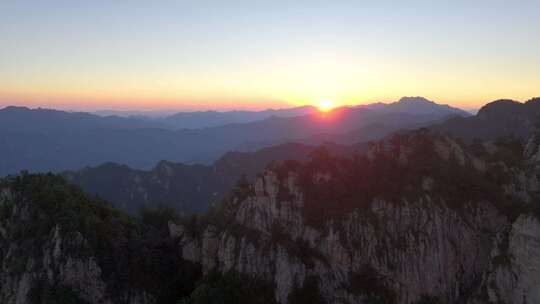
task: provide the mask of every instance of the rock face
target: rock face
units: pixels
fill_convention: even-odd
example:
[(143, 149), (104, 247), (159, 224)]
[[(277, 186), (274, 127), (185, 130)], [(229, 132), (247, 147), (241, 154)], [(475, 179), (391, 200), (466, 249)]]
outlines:
[(495, 265), (493, 270), (488, 276), (486, 287), (490, 301), (494, 303), (540, 303), (540, 221), (536, 217), (522, 215), (512, 225), (508, 238), (508, 246), (507, 250), (504, 254), (507, 260)]
[(466, 214), (461, 214), (431, 199), (428, 195), (419, 201), (394, 203), (383, 201), (374, 201), (368, 215), (357, 212), (351, 214), (338, 223), (328, 223), (321, 230), (305, 224), (301, 213), (302, 195), (294, 185), (295, 176), (289, 175), (287, 188), (295, 197), (290, 201), (281, 201), (276, 197), (280, 187), (275, 174), (268, 172), (255, 183), (256, 195), (241, 203), (235, 215), (235, 221), (245, 229), (256, 232), (257, 237), (237, 236), (231, 233), (219, 233), (205, 232), (199, 254), (193, 255), (192, 244), (182, 247), (184, 258), (196, 258), (208, 269), (216, 266), (222, 271), (234, 270), (258, 276), (274, 282), (276, 289), (276, 299), (281, 303), (288, 303), (288, 296), (295, 286), (302, 286), (307, 277), (314, 276), (320, 279), (319, 286), (321, 294), (328, 303), (360, 303), (362, 299), (368, 296), (370, 286), (352, 286), (355, 276), (362, 276), (368, 266), (377, 272), (376, 278), (389, 294), (376, 295), (395, 297), (396, 303), (409, 303), (417, 301), (424, 295), (431, 295), (449, 302), (458, 302), (462, 293), (474, 288), (489, 264), (492, 247), (492, 236), (489, 232), (504, 224), (506, 219), (490, 205), (482, 203), (471, 207)]
[(540, 303), (540, 227), (538, 194), (540, 184), (537, 177), (540, 172), (540, 153), (538, 135), (534, 134), (527, 142), (524, 151), (524, 160), (519, 170), (512, 170), (514, 177), (512, 181), (514, 194), (528, 203), (515, 207), (519, 210), (531, 209), (532, 211), (519, 215), (513, 221), (508, 224), (498, 246), (492, 254), (494, 262), (491, 268), (487, 273), (484, 285), (489, 301), (495, 303)]
[[(280, 303), (292, 303), (290, 296), (312, 278), (316, 278), (318, 294), (326, 303), (415, 303), (540, 303), (540, 221), (533, 215), (523, 213), (515, 219), (487, 196), (462, 200), (458, 208), (449, 202), (454, 194), (440, 195), (436, 192), (437, 178), (424, 178), (417, 188), (422, 192), (413, 199), (373, 199), (368, 207), (318, 224), (311, 223), (305, 214), (306, 198), (301, 186), (301, 179), (297, 173), (290, 172), (284, 176), (270, 170), (259, 176), (252, 185), (251, 194), (242, 201), (236, 201), (231, 213), (232, 220), (224, 231), (210, 226), (197, 241), (181, 233), (179, 227), (172, 225), (171, 230), (181, 241), (180, 251), (183, 257), (201, 263), (206, 271), (217, 269), (222, 272), (233, 271), (261, 277), (275, 285), (275, 300)], [(484, 173), (493, 165), (467, 153), (460, 145), (445, 136), (432, 142), (435, 154), (442, 160), (454, 159), (457, 166), (468, 166), (473, 170)], [(517, 193), (510, 193), (517, 209), (524, 206)], [(522, 171), (506, 169), (515, 175), (531, 175), (530, 166)], [(409, 158), (402, 152), (415, 153), (403, 148), (397, 157), (402, 161)], [(322, 175), (331, 180), (332, 175)]]

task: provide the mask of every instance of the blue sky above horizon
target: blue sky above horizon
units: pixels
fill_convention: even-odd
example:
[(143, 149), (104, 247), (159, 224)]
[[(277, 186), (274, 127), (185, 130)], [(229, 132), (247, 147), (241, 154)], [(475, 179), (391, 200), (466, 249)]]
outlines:
[(338, 105), (397, 100), (401, 96), (424, 96), (435, 101), (473, 109), (499, 97), (525, 100), (540, 94), (540, 1), (294, 1), (150, 1), (130, 0), (60, 1), (0, 0), (0, 105), (14, 104), (77, 109), (225, 109), (242, 108), (257, 109), (316, 103), (320, 100), (331, 99)]

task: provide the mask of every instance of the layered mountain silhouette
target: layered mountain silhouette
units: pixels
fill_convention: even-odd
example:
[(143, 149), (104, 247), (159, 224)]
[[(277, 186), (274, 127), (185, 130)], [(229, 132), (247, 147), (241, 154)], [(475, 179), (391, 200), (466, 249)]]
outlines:
[[(267, 148), (254, 152), (229, 152), (211, 165), (188, 165), (166, 161), (161, 161), (152, 169), (147, 171), (134, 169), (127, 166), (114, 163), (107, 163), (94, 167), (90, 167), (77, 171), (68, 171), (61, 174), (70, 183), (78, 185), (87, 192), (98, 196), (110, 202), (115, 206), (134, 214), (138, 212), (143, 208), (170, 207), (183, 214), (204, 213), (213, 204), (219, 204), (223, 198), (227, 196), (243, 176), (247, 182), (274, 161), (293, 160), (308, 160), (313, 151), (319, 147), (290, 143)], [(331, 144), (323, 145), (325, 151), (337, 156), (347, 156), (357, 152), (365, 151), (368, 145), (362, 144), (351, 146), (346, 146)]]
[(134, 118), (114, 116), (106, 116), (104, 117), (84, 112), (69, 112), (42, 108), (32, 109), (25, 107), (8, 106), (0, 110), (0, 129), (3, 133), (5, 131), (18, 132), (21, 134), (33, 133), (52, 134), (55, 132), (64, 132), (68, 131), (72, 132), (93, 130), (98, 129), (133, 129), (156, 128), (166, 128), (166, 125), (158, 122), (152, 122)]
[[(312, 106), (297, 107), (281, 109), (269, 109), (261, 111), (205, 111), (179, 112), (169, 115), (163, 112), (125, 111), (97, 111), (96, 114), (103, 116), (117, 116), (143, 120), (149, 122), (154, 122), (160, 125), (173, 129), (196, 129), (220, 126), (228, 124), (253, 122), (263, 120), (273, 116), (278, 117), (292, 117), (313, 114), (318, 112), (317, 108)], [(464, 116), (470, 116), (468, 112), (451, 106), (438, 104), (423, 97), (403, 97), (396, 102), (386, 103), (379, 102), (355, 107), (373, 110), (384, 113), (406, 113), (416, 115), (449, 115), (454, 114)]]
[(277, 109), (279, 110), (270, 109), (262, 111), (226, 111), (222, 112), (218, 111), (206, 111), (184, 112), (180, 112), (166, 117), (154, 119), (157, 122), (165, 124), (175, 129), (195, 129), (220, 126), (235, 123), (245, 123), (263, 120), (273, 116), (280, 117), (292, 117), (312, 114), (318, 111), (315, 107), (309, 106), (305, 106), (301, 107), (298, 107), (286, 109)]
[[(0, 175), (13, 174), (21, 170), (38, 171), (60, 171), (77, 169), (109, 162), (121, 163), (137, 169), (149, 169), (162, 160), (187, 163), (211, 163), (228, 151), (235, 150), (250, 146), (252, 150), (271, 145), (293, 141), (300, 142), (323, 134), (324, 141), (331, 140), (332, 135), (342, 136), (351, 132), (357, 132), (357, 136), (351, 137), (354, 142), (343, 141), (344, 145), (378, 138), (373, 136), (379, 129), (382, 136), (396, 130), (444, 120), (456, 112), (441, 106), (441, 110), (429, 114), (396, 112), (388, 109), (345, 108), (337, 109), (328, 114), (317, 113), (291, 117), (280, 117), (274, 116), (258, 121), (246, 123), (237, 123), (208, 128), (172, 130), (160, 122), (114, 116), (110, 117), (102, 117), (86, 113), (71, 113), (62, 111), (8, 107), (0, 110)], [(369, 126), (369, 132), (361, 131)], [(426, 103), (433, 104), (427, 101), (420, 101)]]
[[(229, 152), (211, 165), (189, 165), (167, 161), (162, 161), (151, 170), (145, 171), (114, 163), (110, 163), (77, 171), (71, 171), (63, 174), (70, 182), (81, 186), (84, 190), (109, 200), (119, 207), (132, 213), (136, 212), (142, 207), (168, 206), (185, 214), (206, 212), (212, 203), (217, 203), (233, 189), (241, 176), (245, 175), (249, 180), (273, 161), (288, 160), (307, 160), (316, 146), (329, 142), (337, 143), (324, 146), (334, 154), (349, 154), (355, 151), (364, 151), (368, 144), (347, 145), (385, 137), (405, 127), (412, 128), (426, 127), (449, 134), (466, 141), (477, 138), (483, 141), (488, 141), (503, 137), (514, 136), (523, 139), (528, 138), (534, 129), (539, 110), (538, 98), (524, 103), (507, 100), (500, 100), (488, 104), (480, 110), (476, 116), (461, 116), (460, 110), (444, 107), (440, 111), (445, 114), (449, 112), (459, 114), (441, 123), (437, 120), (417, 119), (427, 117), (405, 113), (413, 110), (416, 103), (426, 115), (438, 109), (436, 104), (420, 98), (403, 98), (399, 102), (386, 105), (381, 104), (366, 106), (379, 108), (378, 112), (384, 112), (386, 107), (399, 108), (399, 113), (380, 114), (388, 119), (401, 119), (402, 123), (396, 125), (381, 122), (368, 124), (360, 128), (343, 133), (318, 133), (295, 141), (298, 143), (283, 143), (279, 140), (262, 142), (245, 142), (240, 149), (254, 152)], [(342, 109), (332, 117), (317, 117), (321, 119), (338, 119), (343, 123), (351, 113), (349, 109)], [(285, 121), (278, 118), (274, 118), (260, 122)], [(375, 110), (371, 109), (360, 113), (371, 113)], [(238, 126), (232, 125), (223, 128), (233, 128)], [(275, 145), (269, 148), (260, 147)], [(315, 116), (307, 116), (304, 120)], [(411, 119), (403, 123), (407, 118)]]

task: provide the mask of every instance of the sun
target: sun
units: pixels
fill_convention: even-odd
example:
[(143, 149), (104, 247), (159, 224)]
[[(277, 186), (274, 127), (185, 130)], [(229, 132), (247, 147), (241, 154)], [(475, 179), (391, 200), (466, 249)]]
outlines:
[(319, 101), (318, 108), (318, 109), (323, 112), (327, 112), (331, 110), (334, 106), (333, 101), (328, 99), (326, 99)]

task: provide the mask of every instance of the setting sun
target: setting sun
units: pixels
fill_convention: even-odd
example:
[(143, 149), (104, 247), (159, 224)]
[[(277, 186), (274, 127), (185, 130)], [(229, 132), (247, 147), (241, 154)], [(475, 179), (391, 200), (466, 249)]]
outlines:
[(333, 101), (331, 100), (326, 99), (324, 100), (319, 101), (318, 107), (320, 111), (326, 112), (331, 110), (334, 106)]

